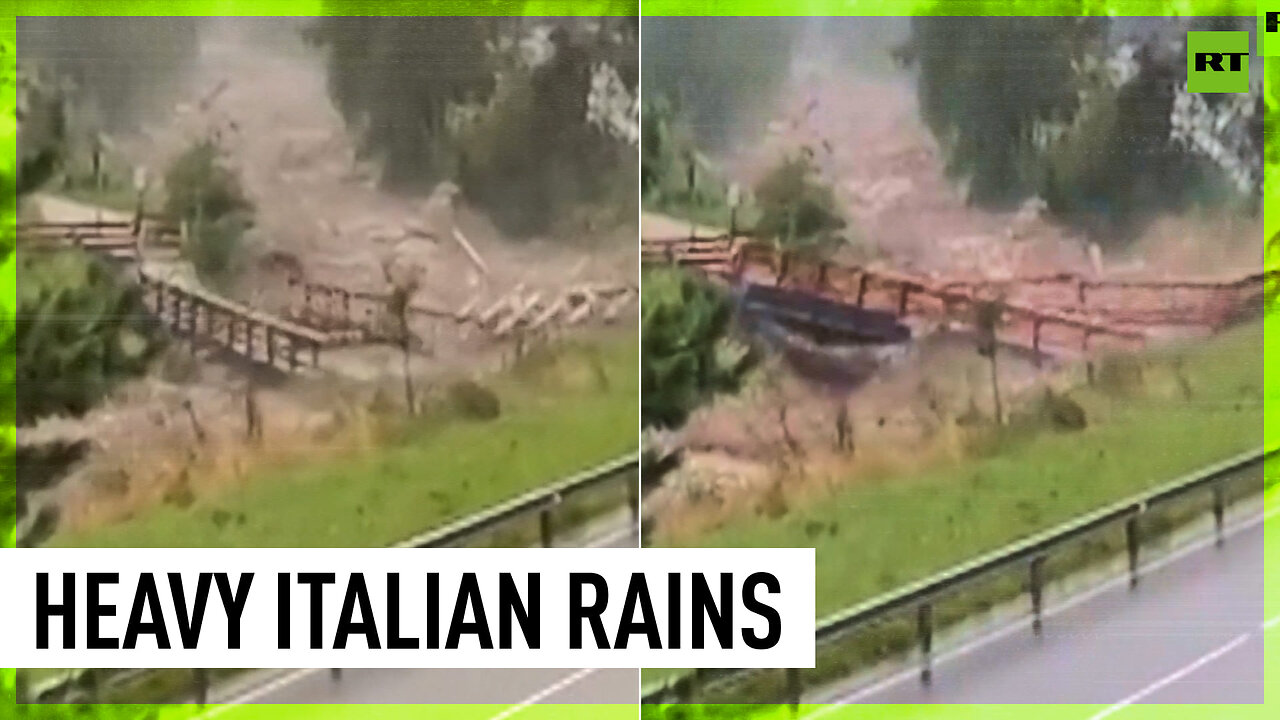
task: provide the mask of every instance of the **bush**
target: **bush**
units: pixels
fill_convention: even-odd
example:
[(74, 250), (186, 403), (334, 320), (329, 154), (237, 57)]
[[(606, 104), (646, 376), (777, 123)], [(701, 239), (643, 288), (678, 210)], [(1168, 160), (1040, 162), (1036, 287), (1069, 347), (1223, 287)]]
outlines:
[(695, 408), (715, 393), (736, 391), (756, 358), (752, 352), (729, 352), (727, 348), (732, 311), (728, 298), (717, 288), (682, 271), (664, 269), (646, 272), (642, 285), (641, 416), (644, 427), (673, 428), (682, 425)]
[(244, 194), (237, 176), (220, 162), (218, 146), (211, 140), (206, 139), (195, 144), (176, 159), (165, 174), (166, 214), (187, 221), (189, 237), (184, 251), (200, 276), (218, 284), (226, 280), (236, 268), (240, 258), (243, 232), (251, 225), (252, 206)]
[(495, 392), (474, 381), (468, 380), (463, 380), (452, 383), (449, 387), (448, 394), (450, 403), (456, 412), (465, 418), (479, 420), (493, 420), (500, 416), (501, 411), (499, 398)]
[(799, 153), (785, 158), (762, 179), (755, 190), (756, 201), (760, 209), (761, 216), (756, 226), (756, 234), (766, 238), (774, 238), (780, 247), (792, 249), (822, 249), (838, 241), (835, 233), (846, 225), (838, 210), (832, 188), (820, 180), (810, 152), (806, 149)]
[(45, 415), (61, 412), (79, 416), (98, 402), (121, 380), (141, 375), (164, 345), (163, 337), (145, 311), (140, 288), (120, 281), (104, 263), (77, 250), (53, 254), (21, 257), (23, 281), (18, 294), (19, 311), (14, 334), (18, 353), (16, 382), (25, 389), (17, 397), (17, 421), (23, 425)]

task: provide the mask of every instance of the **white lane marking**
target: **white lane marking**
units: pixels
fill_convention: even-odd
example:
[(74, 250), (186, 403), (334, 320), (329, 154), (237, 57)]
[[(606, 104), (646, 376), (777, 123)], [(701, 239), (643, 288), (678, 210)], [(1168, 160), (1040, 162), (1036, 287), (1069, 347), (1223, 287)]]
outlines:
[(577, 671), (546, 687), (522, 701), (493, 716), (490, 720), (505, 720), (529, 707), (579, 681), (597, 670), (593, 668), (585, 668)]
[(320, 669), (299, 669), (282, 674), (268, 682), (250, 689), (233, 699), (216, 706), (197, 716), (195, 720), (207, 720), (216, 716), (234, 706), (252, 703), (255, 699), (271, 693), (297, 681), (306, 676)]
[[(872, 684), (838, 696), (814, 711), (803, 716), (800, 720), (813, 720), (839, 709), (840, 705), (857, 703), (868, 697), (879, 693), (905, 681), (917, 679), (919, 675), (919, 668), (907, 668)], [(1027, 623), (1025, 617), (1020, 617), (1003, 626), (935, 656), (933, 662), (934, 668), (964, 656), (1025, 628)], [(1077, 606), (1129, 581), (1125, 573), (1053, 605), (1046, 605), (1041, 615), (1046, 619)], [(1216, 543), (1216, 536), (1211, 535), (1186, 545), (1140, 568), (1143, 573), (1154, 572), (1207, 547)], [(1268, 511), (1227, 527), (1223, 533), (1227, 538), (1250, 529), (1280, 514), (1280, 505)]]
[[(280, 689), (321, 669), (299, 669), (278, 676), (268, 682), (250, 689), (238, 696), (222, 704), (216, 706), (197, 716), (194, 720), (208, 720), (220, 714), (230, 707), (250, 703), (256, 699)], [(610, 545), (619, 539), (636, 531), (631, 523), (590, 543), (588, 547), (602, 547)], [(582, 671), (561, 681), (563, 685), (557, 684), (550, 686), (534, 696), (538, 699), (559, 690), (595, 670), (591, 669), (586, 671)], [(538, 701), (534, 699), (512, 709), (512, 713)], [(507, 715), (500, 715), (492, 720), (499, 720)]]
[(1241, 645), (1253, 636), (1249, 633), (1243, 633), (1230, 642), (1205, 655), (1176, 671), (1154, 682), (1135, 693), (1089, 718), (1089, 720), (1102, 720), (1107, 717), (1182, 679), (1204, 666), (1225, 655)]
[(598, 538), (588, 544), (588, 547), (595, 548), (601, 548), (610, 546), (619, 540), (631, 534), (638, 534), (636, 529), (630, 522), (628, 525)]

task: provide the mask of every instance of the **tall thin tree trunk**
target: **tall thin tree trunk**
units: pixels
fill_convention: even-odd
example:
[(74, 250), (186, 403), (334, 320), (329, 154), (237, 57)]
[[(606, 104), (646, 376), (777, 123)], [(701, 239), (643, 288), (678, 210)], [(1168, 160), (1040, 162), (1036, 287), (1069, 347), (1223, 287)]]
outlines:
[(989, 356), (995, 418), (997, 425), (1003, 425), (1003, 416), (1002, 405), (999, 387), (996, 346), (993, 342)]
[(410, 366), (410, 349), (407, 337), (401, 342), (402, 354), (402, 366), (404, 379), (406, 404), (409, 416), (416, 416), (416, 406), (415, 393)]

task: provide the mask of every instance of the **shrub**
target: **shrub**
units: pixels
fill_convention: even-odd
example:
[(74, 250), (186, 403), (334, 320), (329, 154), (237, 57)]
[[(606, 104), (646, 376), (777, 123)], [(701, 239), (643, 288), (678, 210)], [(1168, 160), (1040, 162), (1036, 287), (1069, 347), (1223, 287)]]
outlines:
[(755, 194), (761, 215), (756, 227), (757, 235), (775, 239), (779, 246), (792, 249), (814, 248), (820, 249), (838, 240), (835, 233), (846, 225), (838, 210), (832, 189), (820, 179), (810, 153), (807, 149), (799, 153), (786, 157), (765, 176), (756, 187)]
[(184, 252), (201, 277), (220, 284), (235, 270), (240, 258), (243, 232), (251, 225), (252, 206), (244, 194), (237, 176), (220, 162), (218, 146), (211, 140), (207, 139), (196, 143), (175, 160), (165, 175), (166, 204), (165, 211), (169, 215), (186, 221), (189, 235)]
[(104, 263), (77, 250), (20, 258), (24, 280), (19, 289), (19, 309), (15, 332), (17, 353), (17, 381), (25, 390), (17, 396), (17, 420), (24, 425), (51, 413), (82, 414), (104, 397), (118, 381), (143, 374), (164, 345), (163, 337), (145, 311), (140, 288), (121, 282)]
[(453, 382), (449, 387), (448, 394), (449, 400), (454, 410), (465, 418), (479, 420), (489, 420), (496, 419), (501, 413), (499, 398), (495, 392), (474, 381), (467, 380)]

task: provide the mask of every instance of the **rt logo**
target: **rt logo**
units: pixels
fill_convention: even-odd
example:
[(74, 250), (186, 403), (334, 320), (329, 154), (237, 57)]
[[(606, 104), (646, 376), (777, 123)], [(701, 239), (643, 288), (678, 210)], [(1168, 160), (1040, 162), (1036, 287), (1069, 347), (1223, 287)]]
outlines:
[[(1189, 31), (1187, 35), (1188, 93), (1249, 93), (1249, 68), (1250, 40), (1248, 31)], [(1280, 28), (1280, 15), (1276, 25)]]
[[(1272, 11), (1261, 11), (1259, 6), (1258, 40), (1258, 55), (1264, 57), (1280, 55), (1280, 12)], [(1264, 4), (1273, 5), (1274, 3), (1269, 0), (1257, 3), (1260, 6)]]

